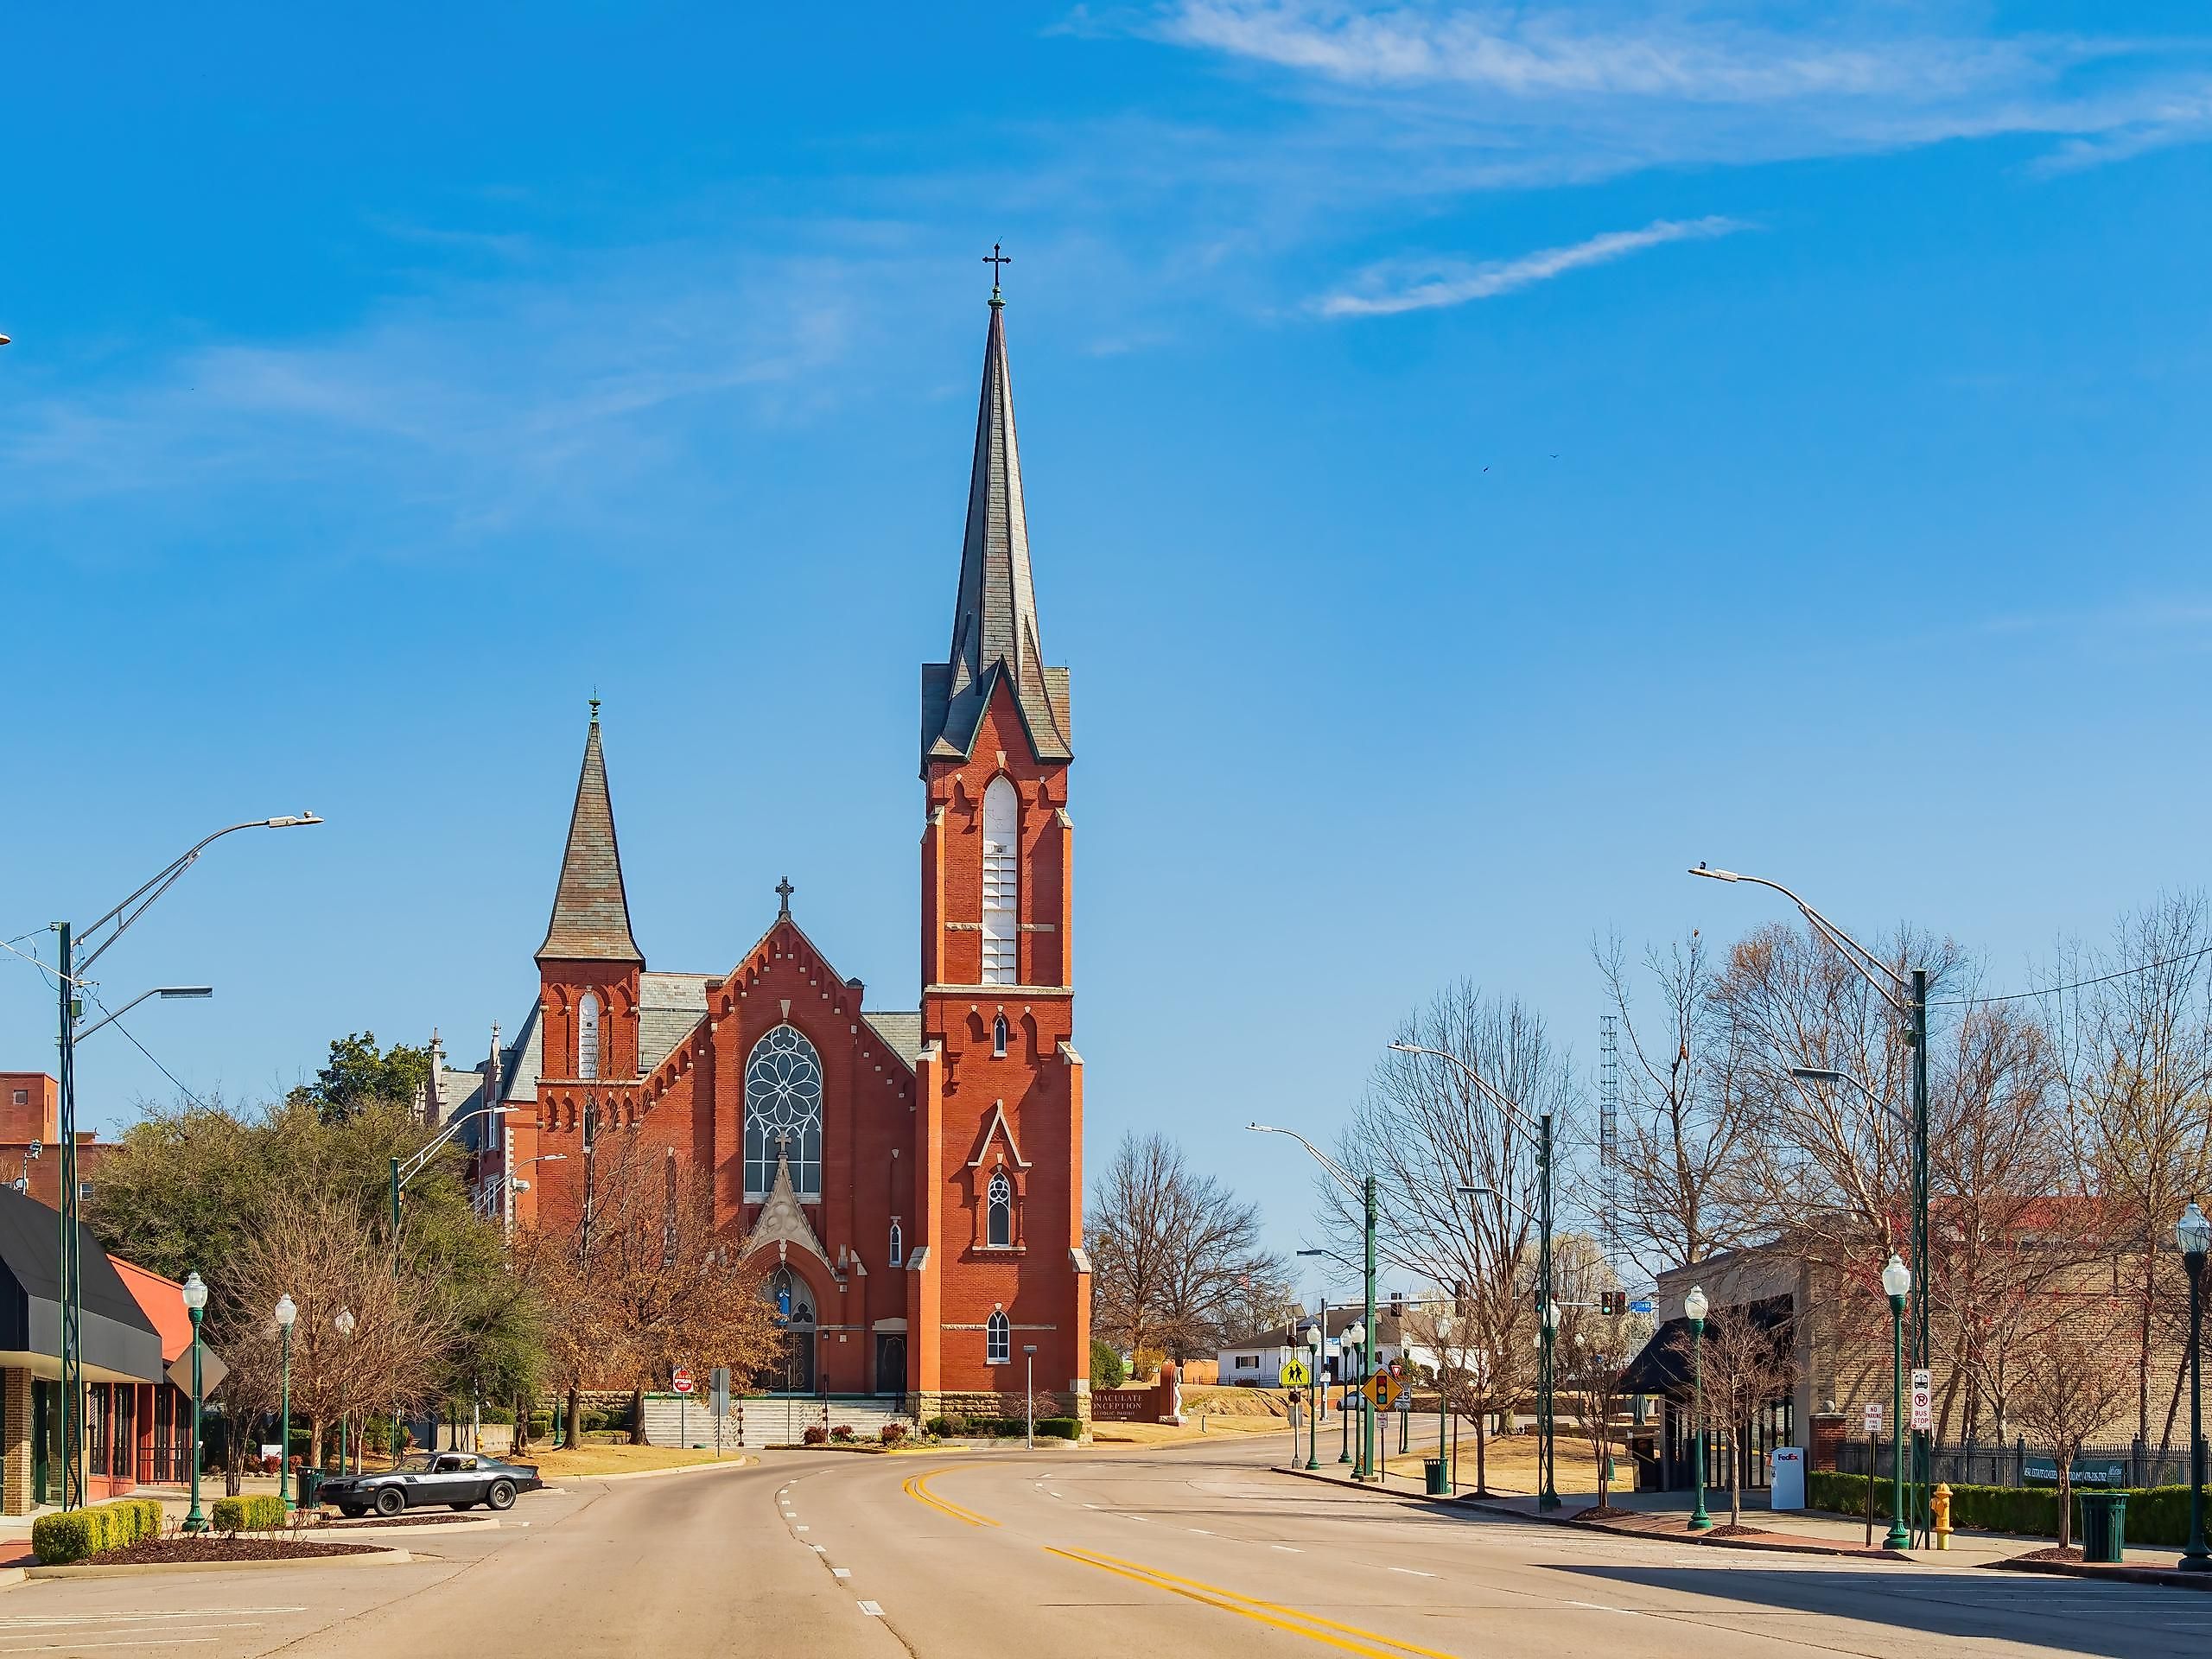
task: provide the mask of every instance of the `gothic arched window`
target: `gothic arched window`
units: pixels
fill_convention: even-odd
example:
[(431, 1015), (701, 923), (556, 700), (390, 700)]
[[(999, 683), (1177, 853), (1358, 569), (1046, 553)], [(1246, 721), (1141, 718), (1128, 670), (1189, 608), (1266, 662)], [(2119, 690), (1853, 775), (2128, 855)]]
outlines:
[(995, 1247), (1009, 1247), (1013, 1242), (1013, 1187), (1002, 1166), (994, 1172), (987, 1189), (987, 1243)]
[(577, 1066), (575, 1076), (581, 1079), (596, 1079), (599, 1075), (601, 1047), (601, 1000), (595, 992), (586, 992), (577, 1006)]
[(894, 1217), (890, 1225), (888, 1239), (887, 1255), (888, 1265), (895, 1268), (903, 1265), (903, 1231), (899, 1219)]
[(987, 1363), (1005, 1363), (1011, 1362), (1010, 1325), (1003, 1310), (995, 1310), (990, 1316), (987, 1325)]
[(787, 1266), (779, 1266), (768, 1281), (766, 1294), (779, 1317), (787, 1325), (810, 1326), (816, 1323), (816, 1314), (811, 1296), (804, 1281), (794, 1274)]
[(1018, 982), (1017, 950), (1019, 802), (1014, 786), (1003, 776), (995, 779), (985, 791), (983, 808), (982, 983), (1010, 985)]
[(769, 1030), (753, 1048), (745, 1072), (745, 1182), (748, 1201), (764, 1198), (772, 1186), (779, 1154), (788, 1159), (793, 1188), (801, 1198), (818, 1198), (821, 1185), (823, 1073), (817, 1051), (800, 1032), (787, 1024)]
[(995, 1058), (1004, 1058), (1007, 1052), (1009, 1035), (1009, 1025), (1004, 1014), (1000, 1013), (995, 1019), (993, 1029), (993, 1052)]

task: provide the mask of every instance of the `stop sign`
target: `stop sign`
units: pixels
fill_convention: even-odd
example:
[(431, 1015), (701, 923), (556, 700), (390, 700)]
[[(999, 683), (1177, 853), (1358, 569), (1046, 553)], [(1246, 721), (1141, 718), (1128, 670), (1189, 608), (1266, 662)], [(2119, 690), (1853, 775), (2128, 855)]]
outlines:
[(687, 1368), (678, 1368), (674, 1370), (672, 1383), (674, 1392), (681, 1395), (688, 1395), (695, 1391), (695, 1380), (692, 1371)]

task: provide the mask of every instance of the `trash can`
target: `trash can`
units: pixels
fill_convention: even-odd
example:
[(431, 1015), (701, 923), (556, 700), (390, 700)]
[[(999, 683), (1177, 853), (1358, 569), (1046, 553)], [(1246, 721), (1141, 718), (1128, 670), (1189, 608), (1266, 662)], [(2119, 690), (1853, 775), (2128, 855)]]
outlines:
[(1446, 1460), (1441, 1458), (1425, 1459), (1423, 1465), (1426, 1480), (1426, 1491), (1428, 1496), (1446, 1497), (1451, 1496), (1448, 1478)]
[(2126, 1492), (2103, 1491), (2079, 1493), (2082, 1518), (2082, 1543), (2085, 1562), (2118, 1564), (2124, 1559), (2126, 1496)]
[(321, 1503), (320, 1490), (325, 1478), (324, 1471), (313, 1467), (301, 1467), (294, 1471), (296, 1506), (304, 1509), (319, 1507)]

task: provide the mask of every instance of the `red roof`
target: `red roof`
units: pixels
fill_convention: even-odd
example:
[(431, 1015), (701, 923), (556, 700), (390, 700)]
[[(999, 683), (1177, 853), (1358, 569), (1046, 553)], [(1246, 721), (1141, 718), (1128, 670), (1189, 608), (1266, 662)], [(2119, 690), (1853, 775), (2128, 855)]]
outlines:
[(112, 1255), (110, 1259), (125, 1285), (161, 1338), (164, 1365), (188, 1353), (191, 1344), (191, 1318), (181, 1300), (181, 1285)]

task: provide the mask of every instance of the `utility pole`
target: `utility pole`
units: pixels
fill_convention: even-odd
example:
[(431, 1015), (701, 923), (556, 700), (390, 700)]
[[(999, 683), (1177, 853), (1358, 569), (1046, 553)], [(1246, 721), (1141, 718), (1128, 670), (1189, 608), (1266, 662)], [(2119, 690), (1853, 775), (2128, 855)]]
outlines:
[[(1929, 1288), (1932, 1277), (1929, 1255), (1929, 1173), (1927, 1007), (1928, 977), (1925, 969), (1912, 969), (1909, 990), (1913, 1052), (1914, 1183), (1915, 1368), (1931, 1367)], [(1930, 1541), (1931, 1431), (1914, 1427), (1915, 1475), (1919, 1491), (1916, 1517), (1923, 1547)]]
[[(1364, 1230), (1363, 1287), (1367, 1364), (1363, 1369), (1366, 1376), (1376, 1374), (1378, 1336), (1376, 1325), (1377, 1230), (1376, 1178), (1371, 1173), (1365, 1176), (1363, 1185)], [(1357, 1478), (1363, 1481), (1376, 1478), (1376, 1427), (1372, 1395), (1363, 1391), (1362, 1417), (1362, 1455)]]
[(1561, 1503), (1555, 1489), (1554, 1460), (1555, 1427), (1554, 1383), (1554, 1339), (1556, 1319), (1553, 1277), (1553, 1115), (1546, 1109), (1539, 1116), (1538, 1155), (1540, 1180), (1539, 1302), (1540, 1349), (1539, 1381), (1540, 1476), (1539, 1510), (1557, 1509)]
[(80, 1507), (85, 1500), (79, 1451), (82, 1435), (81, 1301), (74, 1072), (75, 1032), (81, 1013), (71, 924), (58, 923), (59, 1053), (58, 1070), (60, 1155), (60, 1263), (61, 1270), (61, 1437), (64, 1462), (62, 1506), (66, 1510)]

